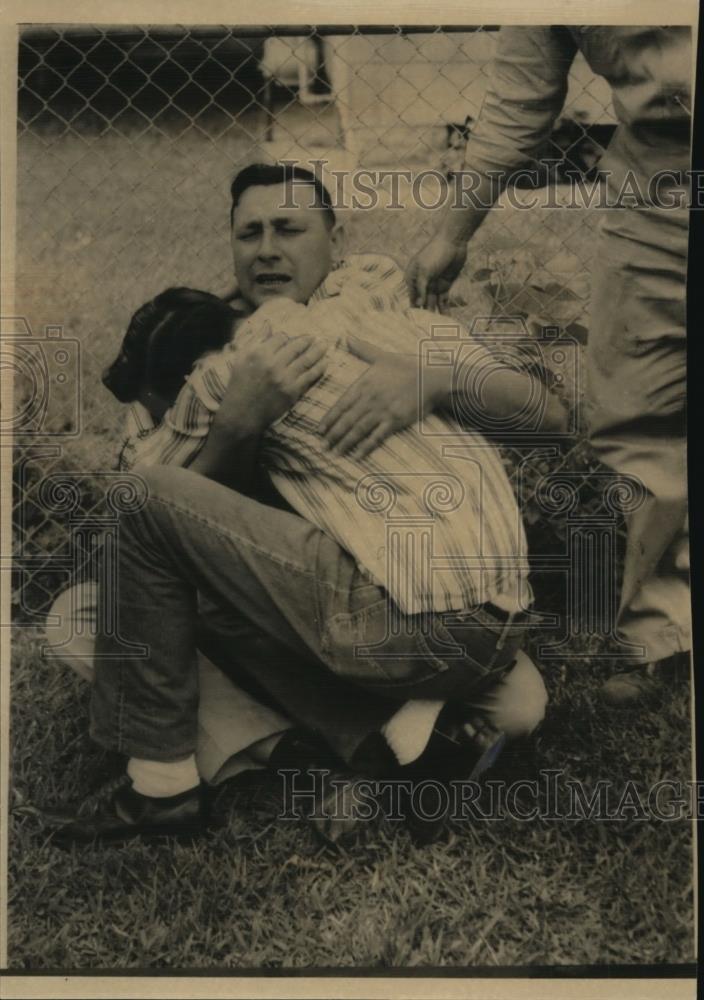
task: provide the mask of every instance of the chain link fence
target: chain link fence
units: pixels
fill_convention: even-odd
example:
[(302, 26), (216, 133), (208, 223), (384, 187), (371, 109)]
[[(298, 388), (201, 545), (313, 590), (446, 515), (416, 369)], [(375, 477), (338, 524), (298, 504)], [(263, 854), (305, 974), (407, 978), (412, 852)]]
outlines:
[[(225, 294), (232, 286), (228, 214), (229, 181), (237, 168), (260, 158), (313, 158), (344, 170), (409, 170), (437, 187), (457, 163), (480, 109), (496, 39), (496, 28), (330, 28), (43, 27), (24, 30), (19, 51), (17, 302), (19, 318), (4, 321), (4, 331), (22, 350), (16, 353), (14, 595), (16, 622), (38, 625), (56, 593), (90, 560), (95, 532), (73, 530), (98, 525), (111, 506), (103, 471), (114, 468), (121, 441), (122, 409), (102, 387), (99, 374), (115, 354), (132, 311), (167, 286), (183, 284)], [(467, 265), (457, 284), (452, 314), (469, 325), (478, 317), (517, 316), (579, 415), (579, 380), (570, 375), (582, 351), (588, 325), (590, 271), (597, 213), (587, 209), (539, 207), (526, 212), (506, 204), (491, 214), (471, 245)], [(604, 513), (601, 470), (588, 452), (579, 418), (570, 439), (547, 449), (522, 443), (505, 450), (538, 558), (567, 559), (569, 520), (587, 511)], [(565, 109), (545, 152), (554, 162), (543, 180), (556, 193), (571, 170), (589, 176), (614, 126), (607, 87), (579, 59), (573, 66)], [(391, 254), (402, 267), (432, 233), (437, 215), (410, 194), (398, 212), (379, 205), (345, 216), (349, 251)]]

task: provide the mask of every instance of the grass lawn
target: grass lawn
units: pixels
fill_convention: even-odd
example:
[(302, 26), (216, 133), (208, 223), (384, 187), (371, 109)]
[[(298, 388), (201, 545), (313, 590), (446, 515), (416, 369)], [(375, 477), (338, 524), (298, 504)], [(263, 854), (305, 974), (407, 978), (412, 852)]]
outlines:
[[(368, 825), (348, 850), (334, 855), (322, 848), (304, 822), (276, 820), (280, 805), (275, 786), (224, 787), (215, 802), (219, 828), (194, 847), (168, 844), (93, 848), (63, 852), (42, 841), (30, 816), (11, 820), (10, 960), (14, 968), (168, 968), (350, 966), (365, 967), (686, 962), (692, 958), (692, 844), (690, 823), (635, 820), (460, 821), (454, 824), (448, 841), (420, 849), (391, 821)], [(657, 711), (628, 721), (595, 705), (594, 688), (610, 667), (584, 660), (545, 671), (552, 702), (539, 745), (541, 765), (582, 781), (590, 794), (599, 778), (613, 782), (619, 797), (626, 781), (633, 781), (641, 794), (662, 777), (686, 781), (689, 774), (688, 678), (677, 675)], [(20, 635), (16, 644), (12, 713), (14, 801), (57, 801), (84, 792), (100, 757), (85, 735), (87, 695), (82, 682), (42, 662), (35, 637)]]
[[(322, 850), (305, 824), (278, 820), (276, 787), (265, 782), (223, 787), (216, 798), (217, 828), (194, 847), (169, 844), (61, 852), (42, 840), (31, 817), (10, 816), (10, 964), (14, 969), (374, 967), (685, 962), (693, 957), (692, 840), (690, 823), (636, 819), (457, 822), (446, 841), (420, 850), (391, 822), (367, 825), (351, 848), (334, 855)], [(86, 473), (112, 467), (119, 440), (119, 407), (99, 385), (99, 371), (113, 354), (133, 309), (171, 283), (224, 292), (231, 281), (227, 229), (227, 184), (234, 165), (252, 141), (243, 129), (211, 141), (193, 129), (176, 143), (155, 131), (134, 135), (77, 136), (25, 135), (20, 139), (17, 302), (36, 332), (53, 323), (81, 344), (82, 434), (56, 454), (33, 457), (40, 472), (77, 470)], [(616, 662), (586, 655), (543, 663), (551, 704), (538, 744), (539, 764), (593, 787), (602, 778), (619, 790), (633, 780), (642, 795), (661, 778), (687, 782), (691, 775), (688, 677), (673, 675), (656, 709), (626, 717), (602, 708), (595, 697), (599, 683), (616, 668)], [(12, 771), (11, 805), (62, 800), (84, 793), (101, 758), (86, 736), (87, 690), (79, 679), (41, 659), (39, 630), (31, 625), (15, 629), (11, 711)], [(544, 256), (566, 251), (587, 276), (592, 226), (583, 213), (569, 211), (490, 218), (475, 246), (529, 246)], [(350, 250), (385, 250), (404, 263), (432, 224), (430, 214), (417, 210), (361, 213), (350, 227)], [(36, 513), (36, 473), (26, 484), (24, 553), (40, 556), (54, 552), (65, 534), (65, 522)], [(25, 612), (41, 612), (59, 582), (47, 571), (27, 587)], [(468, 302), (463, 318), (479, 307)]]

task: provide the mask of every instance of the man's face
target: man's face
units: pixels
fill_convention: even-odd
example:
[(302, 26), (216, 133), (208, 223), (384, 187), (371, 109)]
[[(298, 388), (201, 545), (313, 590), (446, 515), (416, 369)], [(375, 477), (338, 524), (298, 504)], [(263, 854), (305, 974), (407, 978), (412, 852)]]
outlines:
[(232, 243), (235, 274), (241, 295), (256, 308), (273, 296), (284, 296), (304, 304), (329, 272), (341, 249), (341, 230), (339, 226), (329, 227), (325, 212), (313, 204), (314, 189), (309, 185), (287, 183), (250, 187), (244, 192), (233, 214)]

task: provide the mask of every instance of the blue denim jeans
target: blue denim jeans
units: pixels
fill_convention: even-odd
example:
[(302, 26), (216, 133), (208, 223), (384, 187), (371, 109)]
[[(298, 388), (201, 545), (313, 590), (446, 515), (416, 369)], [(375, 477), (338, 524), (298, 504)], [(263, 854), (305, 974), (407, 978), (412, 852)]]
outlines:
[[(291, 717), (304, 720), (321, 696), (343, 716), (363, 719), (355, 739), (378, 728), (408, 697), (472, 700), (499, 683), (522, 643), (524, 626), (484, 607), (460, 614), (403, 616), (384, 591), (359, 570), (354, 559), (326, 534), (295, 514), (270, 508), (185, 469), (157, 467), (140, 471), (148, 485), (148, 499), (140, 511), (122, 516), (119, 540), (116, 607), (118, 627), (97, 637), (90, 733), (98, 743), (132, 756), (169, 762), (195, 751), (198, 707), (197, 644), (220, 666), (237, 660), (238, 645), (274, 637), (282, 655), (245, 658), (255, 687), (269, 694)], [(198, 594), (215, 608), (207, 637), (198, 634)], [(335, 731), (344, 728), (332, 710), (327, 737), (335, 748)], [(125, 642), (149, 646), (146, 655), (125, 651)]]

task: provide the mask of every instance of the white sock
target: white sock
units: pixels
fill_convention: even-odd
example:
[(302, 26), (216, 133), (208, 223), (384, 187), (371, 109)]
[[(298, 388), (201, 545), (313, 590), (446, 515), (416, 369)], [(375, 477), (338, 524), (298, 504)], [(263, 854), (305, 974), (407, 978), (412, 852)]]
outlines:
[(130, 757), (127, 767), (127, 773), (132, 780), (135, 791), (148, 797), (169, 797), (179, 794), (197, 786), (200, 780), (195, 761), (195, 754), (182, 760), (174, 762), (162, 762)]
[(443, 706), (444, 701), (425, 699), (414, 699), (405, 703), (384, 725), (381, 731), (401, 766), (411, 763), (419, 757), (427, 745), (434, 725)]

